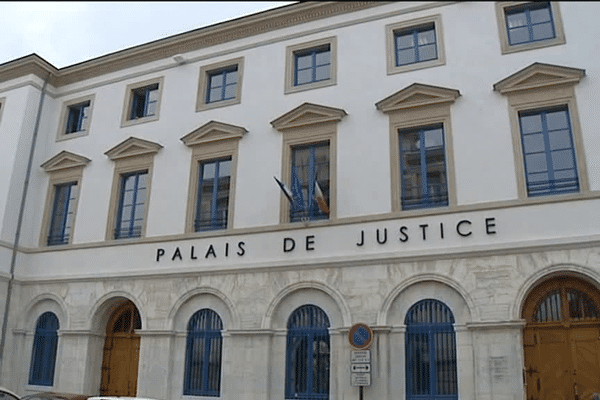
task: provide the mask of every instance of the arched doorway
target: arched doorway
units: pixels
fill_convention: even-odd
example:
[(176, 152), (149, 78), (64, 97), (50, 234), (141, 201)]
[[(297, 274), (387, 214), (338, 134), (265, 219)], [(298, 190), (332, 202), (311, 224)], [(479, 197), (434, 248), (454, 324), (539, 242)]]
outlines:
[(544, 282), (534, 289), (526, 299), (522, 315), (526, 322), (523, 333), (527, 400), (544, 400), (548, 399), (581, 400), (596, 399), (595, 395), (600, 395), (600, 292), (592, 285), (583, 280), (572, 277), (559, 277)]
[(100, 394), (104, 395), (127, 396), (136, 396), (140, 340), (140, 336), (135, 333), (135, 329), (141, 329), (141, 321), (138, 310), (132, 302), (127, 300), (114, 311), (108, 321), (103, 356)]

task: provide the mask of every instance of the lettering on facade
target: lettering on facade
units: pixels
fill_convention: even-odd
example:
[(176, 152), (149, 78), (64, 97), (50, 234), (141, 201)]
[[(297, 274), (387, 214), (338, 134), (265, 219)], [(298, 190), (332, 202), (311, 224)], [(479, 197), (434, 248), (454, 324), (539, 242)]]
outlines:
[[(495, 217), (484, 218), (483, 226), (466, 219), (459, 220), (455, 224), (435, 223), (420, 224), (413, 227), (402, 225), (396, 229), (378, 228), (371, 232), (361, 229), (358, 233), (354, 246), (361, 247), (368, 243), (375, 243), (382, 245), (393, 242), (405, 243), (411, 240), (425, 241), (433, 239), (445, 239), (453, 234), (458, 237), (467, 238), (477, 234), (494, 235), (498, 232)], [(159, 262), (166, 260), (174, 262), (178, 261), (203, 259), (216, 260), (231, 257), (243, 257), (246, 253), (246, 242), (238, 241), (237, 243), (209, 244), (202, 247), (193, 245), (187, 246), (178, 246), (171, 250), (160, 247), (156, 249), (155, 260)], [(299, 237), (288, 236), (282, 237), (281, 251), (285, 253), (313, 252), (319, 248), (316, 235), (310, 234)]]

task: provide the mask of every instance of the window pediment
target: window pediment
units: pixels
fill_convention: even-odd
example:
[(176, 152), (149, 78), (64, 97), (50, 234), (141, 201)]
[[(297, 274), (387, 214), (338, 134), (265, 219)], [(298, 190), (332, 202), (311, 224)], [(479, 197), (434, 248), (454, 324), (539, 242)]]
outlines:
[(271, 122), (272, 126), (277, 130), (281, 130), (328, 122), (339, 122), (347, 113), (342, 109), (324, 106), (311, 103), (303, 103), (303, 104), (277, 118)]
[(46, 172), (50, 172), (68, 169), (69, 168), (83, 167), (87, 165), (91, 160), (83, 156), (78, 155), (67, 151), (62, 151), (42, 164), (41, 166)]
[(414, 83), (384, 99), (375, 104), (376, 108), (384, 113), (389, 112), (402, 110), (416, 107), (433, 105), (453, 102), (461, 95), (458, 90), (428, 85), (418, 83)]
[(163, 146), (157, 143), (133, 137), (130, 137), (106, 152), (104, 153), (112, 160), (116, 160), (134, 156), (153, 154), (157, 153)]
[(231, 139), (240, 139), (247, 131), (245, 128), (216, 121), (213, 120), (205, 124), (179, 139), (187, 146), (191, 146)]
[(493, 89), (503, 94), (508, 93), (559, 85), (566, 84), (577, 84), (585, 74), (585, 70), (581, 69), (540, 63), (536, 62), (500, 81), (493, 85)]

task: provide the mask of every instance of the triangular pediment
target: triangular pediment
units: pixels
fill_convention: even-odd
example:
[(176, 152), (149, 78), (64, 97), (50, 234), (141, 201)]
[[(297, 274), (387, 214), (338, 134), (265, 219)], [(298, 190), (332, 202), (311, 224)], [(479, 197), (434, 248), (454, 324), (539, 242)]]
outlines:
[(391, 95), (375, 104), (378, 110), (385, 112), (395, 111), (417, 107), (447, 103), (452, 103), (461, 95), (458, 90), (428, 85), (417, 83), (411, 85)]
[(494, 84), (493, 89), (503, 94), (513, 92), (565, 84), (577, 84), (585, 74), (585, 70), (581, 69), (540, 63), (534, 63), (527, 67)]
[(133, 137), (129, 137), (129, 138), (104, 153), (112, 160), (115, 160), (130, 157), (157, 153), (163, 146), (157, 143)]
[(87, 165), (91, 160), (83, 156), (78, 155), (67, 151), (62, 151), (42, 164), (41, 166), (46, 172), (50, 172), (68, 169), (69, 168), (83, 167)]
[(277, 130), (281, 130), (328, 122), (339, 122), (347, 113), (342, 109), (324, 106), (311, 103), (303, 103), (303, 104), (277, 118), (271, 122), (272, 126)]
[(231, 139), (240, 139), (247, 131), (245, 128), (215, 121), (210, 121), (179, 139), (187, 146), (199, 145), (205, 143), (214, 142)]

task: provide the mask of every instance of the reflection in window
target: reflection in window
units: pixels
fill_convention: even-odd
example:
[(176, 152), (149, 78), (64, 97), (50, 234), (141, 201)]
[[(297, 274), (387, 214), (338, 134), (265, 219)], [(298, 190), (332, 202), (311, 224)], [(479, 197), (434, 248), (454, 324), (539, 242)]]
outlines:
[(545, 110), (519, 112), (519, 117), (524, 157), (528, 196), (532, 196), (575, 192), (579, 192), (579, 185), (574, 147), (568, 110), (566, 106)]
[(294, 53), (294, 61), (295, 65), (294, 70), (294, 86), (331, 79), (330, 78), (331, 59), (330, 44), (306, 50), (300, 51)]
[(434, 24), (431, 23), (426, 25), (418, 27), (414, 27), (394, 32), (395, 46), (396, 66), (399, 66), (437, 59), (436, 38)]
[(448, 195), (443, 125), (435, 125), (408, 129), (399, 131), (401, 176), (401, 197), (402, 209), (413, 209), (429, 207), (448, 206)]
[(152, 85), (132, 90), (131, 103), (129, 119), (132, 120), (155, 115), (158, 98), (158, 92), (159, 84), (157, 83)]
[(49, 230), (47, 240), (47, 246), (55, 245), (68, 244), (71, 234), (73, 226), (74, 205), (78, 192), (77, 182), (70, 182), (54, 186), (54, 199)]
[(199, 163), (199, 174), (195, 230), (196, 232), (206, 230), (227, 228), (229, 204), (229, 199), (231, 176), (231, 157), (228, 158), (203, 162)]
[(142, 171), (122, 175), (121, 180), (120, 197), (118, 205), (118, 210), (117, 219), (114, 237), (116, 239), (140, 237), (144, 219), (148, 171)]
[(510, 45), (522, 44), (553, 38), (556, 36), (551, 10), (551, 6), (549, 2), (536, 2), (512, 8), (506, 9), (506, 20), (509, 42)]
[(290, 222), (309, 220), (327, 219), (329, 211), (330, 186), (329, 155), (329, 142), (324, 142), (292, 147), (291, 186), (294, 201), (290, 210)]
[(237, 65), (233, 66), (233, 67), (218, 71), (208, 73), (209, 78), (208, 87), (206, 95), (206, 103), (211, 103), (235, 98), (238, 79)]
[(88, 101), (83, 103), (69, 106), (68, 111), (67, 125), (65, 130), (65, 134), (75, 133), (78, 132), (85, 131), (87, 128), (89, 111), (90, 107), (90, 102)]

